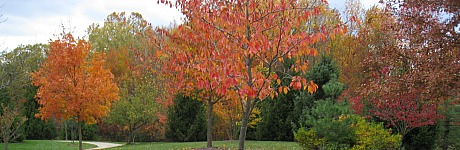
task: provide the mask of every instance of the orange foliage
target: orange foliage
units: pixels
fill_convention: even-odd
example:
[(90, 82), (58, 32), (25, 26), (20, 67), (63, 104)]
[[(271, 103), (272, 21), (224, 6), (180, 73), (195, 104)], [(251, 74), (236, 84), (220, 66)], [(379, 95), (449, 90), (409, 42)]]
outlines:
[(55, 118), (67, 120), (68, 119), (74, 119), (79, 122), (84, 122), (89, 124), (96, 123), (98, 119), (105, 115), (109, 109), (111, 102), (118, 99), (118, 88), (113, 80), (113, 76), (111, 72), (103, 67), (104, 63), (103, 54), (95, 53), (90, 54), (91, 47), (85, 40), (75, 40), (71, 34), (64, 34), (62, 38), (49, 43), (51, 47), (47, 53), (48, 57), (37, 71), (32, 74), (33, 81), (33, 85), (38, 86), (39, 88), (36, 96), (40, 105), (39, 112), (36, 116), (45, 119)]
[[(159, 58), (165, 60), (164, 73), (168, 73), (174, 79), (171, 86), (171, 91), (184, 90), (188, 93), (198, 91), (210, 92), (226, 99), (239, 99), (241, 104), (243, 115), (242, 128), (240, 136), (240, 150), (244, 142), (247, 122), (255, 104), (269, 96), (276, 96), (278, 87), (271, 87), (271, 79), (276, 77), (275, 69), (282, 64), (284, 58), (296, 58), (301, 61), (292, 69), (305, 71), (305, 56), (318, 54), (317, 50), (310, 45), (326, 38), (329, 34), (335, 34), (342, 30), (340, 26), (331, 33), (325, 30), (312, 33), (306, 32), (304, 28), (306, 20), (313, 16), (319, 16), (324, 8), (293, 0), (284, 0), (280, 1), (264, 0), (260, 1), (246, 0), (225, 1), (215, 0), (206, 1), (200, 0), (177, 0), (174, 6), (185, 15), (184, 23), (171, 33), (167, 31), (162, 33), (168, 36), (171, 41), (175, 42), (174, 45), (164, 45), (160, 46), (161, 53), (157, 52)], [(302, 85), (298, 85), (304, 80), (290, 76), (294, 79), (293, 88), (300, 90), (299, 86), (312, 91), (316, 90), (314, 82), (306, 82)], [(172, 6), (173, 2), (166, 0), (161, 0), (161, 3)], [(287, 92), (290, 88), (285, 86), (279, 92)], [(288, 73), (285, 69), (283, 73)]]

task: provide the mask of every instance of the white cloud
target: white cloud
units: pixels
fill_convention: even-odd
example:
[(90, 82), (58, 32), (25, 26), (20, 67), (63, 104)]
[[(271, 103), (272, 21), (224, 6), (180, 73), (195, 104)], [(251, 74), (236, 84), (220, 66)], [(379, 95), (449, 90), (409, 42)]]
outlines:
[(0, 9), (5, 9), (5, 11), (0, 11), (3, 15), (9, 19), (5, 22), (0, 24), (0, 50), (5, 48), (12, 49), (16, 47), (20, 44), (27, 45), (25, 44), (45, 43), (49, 42), (49, 39), (55, 39), (54, 35), (58, 34), (62, 32), (61, 23), (67, 28), (72, 28), (74, 36), (82, 37), (86, 35), (87, 28), (93, 23), (103, 24), (104, 20), (111, 12), (120, 12), (125, 11), (128, 15), (132, 12), (138, 12), (143, 15), (144, 19), (156, 26), (167, 26), (174, 20), (180, 20), (181, 14), (176, 10), (167, 6), (157, 4), (155, 0), (125, 0), (121, 1), (101, 0), (62, 1), (46, 0), (41, 1), (3, 1), (5, 7)]

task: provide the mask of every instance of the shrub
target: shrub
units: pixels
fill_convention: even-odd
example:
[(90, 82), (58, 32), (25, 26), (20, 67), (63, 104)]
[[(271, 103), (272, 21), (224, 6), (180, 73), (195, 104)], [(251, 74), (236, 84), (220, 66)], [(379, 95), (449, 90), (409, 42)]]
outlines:
[(297, 141), (302, 148), (307, 149), (318, 149), (327, 142), (325, 138), (319, 138), (316, 134), (316, 133), (315, 129), (305, 130), (305, 128), (301, 127), (303, 128), (299, 128), (297, 132), (294, 133), (295, 140)]
[(396, 149), (401, 146), (402, 138), (401, 134), (392, 134), (391, 130), (385, 129), (382, 123), (367, 122), (365, 118), (357, 115), (351, 114), (344, 103), (334, 103), (327, 101), (318, 101), (316, 104), (317, 106), (311, 110), (309, 114), (305, 115), (306, 119), (306, 126), (301, 128), (296, 132), (294, 134), (295, 138), (299, 145), (305, 149), (351, 149), (356, 150), (379, 149)]
[(393, 135), (390, 130), (385, 129), (382, 123), (367, 122), (363, 117), (355, 115), (348, 115), (342, 117), (338, 120), (345, 119), (350, 119), (355, 123), (351, 124), (351, 125), (357, 138), (356, 139), (356, 144), (351, 148), (354, 150), (358, 150), (377, 149), (381, 150), (390, 149), (395, 149), (401, 146), (401, 142), (402, 136), (398, 134)]

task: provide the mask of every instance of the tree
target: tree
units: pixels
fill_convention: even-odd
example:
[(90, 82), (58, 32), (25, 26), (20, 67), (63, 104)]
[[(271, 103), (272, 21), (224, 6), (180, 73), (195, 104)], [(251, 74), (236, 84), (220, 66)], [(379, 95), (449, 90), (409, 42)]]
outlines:
[[(340, 26), (329, 32), (327, 28), (323, 27), (311, 33), (306, 33), (303, 27), (305, 22), (309, 17), (321, 14), (323, 7), (313, 6), (311, 2), (285, 1), (245, 1), (241, 0), (233, 1), (204, 1), (198, 0), (188, 1), (182, 0), (176, 2), (175, 6), (182, 12), (185, 17), (183, 25), (179, 25), (175, 31), (177, 34), (172, 36), (171, 40), (182, 41), (182, 48), (175, 48), (163, 45), (158, 46), (164, 51), (159, 57), (174, 65), (173, 67), (166, 67), (171, 72), (176, 72), (179, 79), (186, 77), (191, 73), (183, 70), (193, 70), (207, 74), (199, 77), (208, 79), (204, 80), (199, 79), (190, 81), (175, 80), (174, 84), (177, 88), (190, 83), (201, 83), (196, 86), (199, 90), (214, 91), (218, 94), (224, 94), (233, 91), (238, 94), (238, 98), (242, 106), (242, 121), (239, 138), (239, 149), (243, 149), (249, 117), (256, 104), (270, 95), (274, 97), (277, 89), (287, 93), (291, 88), (295, 90), (304, 89), (314, 92), (316, 87), (314, 83), (298, 77), (292, 77), (292, 87), (270, 87), (270, 79), (276, 79), (278, 75), (274, 73), (276, 67), (280, 65), (284, 58), (297, 58), (298, 62), (291, 68), (301, 71), (305, 71), (307, 67), (305, 56), (317, 54), (317, 50), (308, 46), (326, 38), (327, 35), (340, 32)], [(160, 1), (168, 5), (175, 5), (169, 1)], [(213, 88), (202, 88), (209, 85)]]
[[(17, 138), (20, 136), (20, 129), (22, 124), (28, 119), (22, 115), (22, 99), (24, 95), (21, 89), (25, 86), (28, 79), (26, 74), (29, 68), (24, 62), (25, 61), (24, 57), (29, 55), (22, 55), (16, 51), (10, 53), (2, 52), (0, 56), (0, 122), (0, 135), (3, 141), (5, 150), (8, 150), (8, 142)], [(0, 14), (0, 19), (2, 19), (3, 15), (4, 14)], [(5, 20), (0, 20), (2, 24)]]
[[(364, 99), (375, 108), (380, 108), (382, 111), (372, 110), (377, 113), (383, 112), (401, 114), (398, 119), (406, 124), (405, 126), (410, 128), (402, 128), (398, 124), (389, 123), (397, 127), (403, 136), (413, 127), (429, 125), (436, 123), (436, 119), (441, 117), (438, 112), (443, 111), (437, 108), (449, 98), (459, 95), (460, 81), (459, 47), (459, 32), (455, 28), (459, 22), (458, 16), (453, 14), (458, 13), (458, 1), (426, 1), (422, 2), (410, 0), (404, 1), (399, 1), (389, 0), (384, 11), (384, 17), (390, 19), (380, 25), (383, 32), (387, 39), (394, 39), (396, 40), (383, 42), (383, 43), (371, 51), (370, 56), (364, 62), (366, 74), (363, 81), (360, 92)], [(393, 122), (395, 115), (385, 114), (379, 114), (378, 117), (386, 121)], [(405, 116), (423, 116), (424, 119), (402, 118)], [(386, 106), (402, 105), (394, 107), (381, 107), (380, 104), (387, 104)], [(458, 104), (459, 99), (455, 99), (450, 104)], [(412, 114), (407, 114), (410, 110)], [(392, 108), (393, 110), (385, 111)]]
[[(39, 67), (40, 62), (43, 60), (45, 46), (38, 44), (33, 46), (20, 46), (9, 52), (5, 52), (0, 55), (0, 95), (2, 95), (0, 101), (5, 110), (2, 109), (2, 122), (6, 123), (4, 127), (8, 126), (8, 130), (1, 130), (6, 132), (5, 133), (4, 139), (12, 140), (18, 137), (18, 135), (24, 135), (22, 129), (18, 130), (24, 122), (23, 123), (24, 114), (28, 117), (34, 117), (23, 113), (24, 109), (27, 111), (29, 107), (27, 106), (28, 101), (33, 100), (33, 95), (35, 89), (30, 85), (30, 74)], [(14, 119), (12, 120), (3, 120), (5, 119)], [(29, 121), (25, 122), (27, 126)], [(9, 138), (5, 136), (9, 134)], [(14, 116), (7, 116), (12, 115)]]
[(82, 149), (82, 130), (81, 132), (82, 123), (92, 124), (96, 123), (98, 119), (105, 115), (110, 108), (111, 102), (118, 99), (118, 88), (113, 80), (113, 76), (110, 71), (104, 68), (104, 55), (96, 52), (90, 55), (91, 46), (84, 40), (75, 40), (71, 34), (63, 34), (61, 39), (50, 42), (50, 48), (47, 54), (47, 59), (42, 63), (40, 68), (32, 74), (33, 84), (39, 88), (36, 96), (40, 105), (39, 112), (36, 116), (42, 119), (49, 119), (54, 118), (67, 120), (69, 119), (74, 120), (78, 123), (79, 141), (79, 148)]
[(98, 52), (107, 54), (106, 66), (114, 75), (117, 82), (121, 82), (126, 79), (131, 75), (130, 67), (136, 66), (140, 63), (135, 57), (135, 51), (144, 54), (148, 52), (153, 52), (152, 48), (149, 44), (150, 36), (153, 36), (153, 30), (151, 25), (143, 18), (141, 14), (134, 12), (128, 16), (123, 12), (117, 13), (113, 12), (105, 19), (103, 25), (95, 24), (91, 25), (88, 29), (89, 42), (92, 46), (93, 50)]
[(329, 96), (326, 95), (324, 89), (323, 90), (324, 86), (325, 85), (331, 81), (337, 81), (340, 76), (340, 71), (337, 64), (336, 63), (331, 56), (321, 55), (321, 59), (317, 63), (312, 66), (311, 71), (307, 71), (306, 76), (306, 78), (313, 80), (318, 86), (318, 89), (316, 93), (314, 93), (314, 98), (317, 100), (324, 99)]
[(177, 142), (182, 142), (201, 141), (206, 139), (205, 134), (206, 127), (205, 120), (205, 108), (203, 102), (193, 98), (184, 96), (179, 94), (174, 97), (174, 104), (168, 108), (168, 127), (166, 131), (166, 136), (169, 140)]
[[(272, 100), (263, 101), (260, 106), (262, 111), (261, 113), (262, 121), (257, 127), (257, 136), (259, 140), (278, 140), (293, 141), (293, 131), (296, 131), (299, 127), (299, 122), (302, 116), (303, 111), (313, 108), (315, 101), (331, 98), (336, 99), (335, 95), (340, 94), (343, 89), (343, 85), (337, 85), (342, 87), (337, 87), (334, 85), (341, 84), (337, 82), (340, 72), (336, 63), (328, 56), (322, 55), (320, 60), (315, 63), (306, 73), (302, 74), (299, 72), (289, 72), (290, 75), (303, 76), (314, 81), (319, 87), (315, 93), (309, 95), (307, 91), (290, 91), (286, 94), (280, 94)], [(285, 60), (281, 70), (290, 68), (295, 64), (295, 60)], [(281, 85), (290, 85), (291, 80), (280, 75), (281, 81)], [(275, 80), (272, 84), (277, 84)]]
[[(161, 88), (162, 81), (155, 75), (155, 69), (150, 70), (143, 67), (143, 63), (137, 58), (137, 54), (149, 55), (155, 51), (149, 43), (151, 39), (154, 35), (152, 26), (143, 18), (141, 14), (134, 12), (128, 15), (124, 12), (116, 13), (114, 12), (107, 16), (104, 22), (103, 26), (96, 24), (91, 25), (88, 30), (89, 40), (95, 51), (106, 53), (108, 57), (105, 66), (111, 70), (120, 89), (120, 100), (115, 102), (109, 115), (104, 121), (109, 124), (116, 124), (120, 125), (120, 130), (127, 129), (128, 135), (128, 143), (133, 142), (135, 135), (134, 133), (138, 132), (146, 126), (151, 125), (158, 119), (163, 123), (165, 120), (166, 111), (158, 108), (161, 102), (156, 99), (162, 96), (161, 92), (163, 91)], [(153, 127), (162, 128), (157, 126), (163, 126), (165, 123), (156, 125)]]
[(22, 109), (21, 102), (17, 103), (19, 104), (6, 106), (2, 103), (1, 104), (1, 109), (2, 111), (0, 115), (0, 134), (4, 144), (4, 150), (8, 150), (8, 142), (17, 138), (20, 136), (19, 130), (22, 125), (27, 119), (27, 118), (22, 115), (21, 110)]
[(48, 46), (44, 44), (36, 44), (32, 45), (21, 45), (9, 52), (3, 54), (1, 58), (4, 63), (1, 68), (0, 75), (4, 84), (2, 90), (0, 90), (5, 96), (3, 100), (0, 100), (4, 103), (9, 101), (26, 100), (22, 104), (23, 112), (27, 120), (24, 124), (24, 134), (22, 134), (27, 139), (53, 139), (56, 135), (56, 128), (52, 121), (46, 122), (34, 117), (35, 113), (38, 113), (38, 104), (33, 96), (36, 94), (37, 88), (32, 85), (31, 86), (30, 73), (38, 69), (41, 63), (45, 58), (45, 52), (48, 48)]
[[(458, 136), (460, 132), (460, 104), (452, 105), (451, 106), (451, 102), (452, 98), (447, 101), (440, 107), (443, 107), (443, 114), (444, 118), (440, 119), (437, 126), (438, 132), (440, 136), (439, 142), (439, 146), (443, 149), (449, 149), (449, 147), (458, 148), (460, 148), (460, 143), (456, 142), (460, 140), (460, 136)], [(424, 129), (429, 131), (431, 130), (428, 130), (433, 128), (431, 127), (432, 128)], [(430, 132), (427, 133), (430, 134)]]
[(152, 85), (151, 80), (146, 76), (143, 81), (140, 77), (132, 77), (132, 79), (127, 79), (120, 87), (120, 97), (125, 98), (113, 103), (111, 110), (106, 118), (107, 120), (106, 122), (115, 124), (120, 125), (127, 130), (128, 134), (127, 139), (127, 143), (129, 144), (133, 143), (137, 132), (141, 129), (147, 125), (154, 123), (157, 118), (156, 114), (160, 108), (159, 109), (158, 104), (155, 103), (154, 98), (156, 95), (155, 91), (149, 86)]
[[(165, 61), (164, 65), (170, 67), (165, 67), (163, 72), (180, 82), (177, 86), (175, 82), (170, 88), (172, 91), (183, 92), (185, 95), (195, 97), (206, 102), (207, 110), (207, 147), (212, 147), (212, 130), (214, 115), (214, 105), (222, 101), (228, 100), (229, 101), (233, 101), (238, 98), (237, 93), (234, 91), (229, 90), (236, 82), (236, 78), (225, 78), (226, 74), (231, 72), (231, 68), (236, 66), (223, 67), (226, 63), (224, 52), (220, 54), (216, 53), (212, 56), (210, 56), (212, 60), (203, 60), (199, 57), (193, 58), (187, 58), (193, 55), (199, 56), (201, 55), (205, 55), (211, 51), (201, 51), (202, 46), (208, 47), (213, 45), (209, 43), (217, 43), (222, 36), (218, 34), (212, 36), (217, 36), (211, 41), (202, 41), (201, 43), (185, 41), (181, 38), (192, 39), (198, 40), (199, 37), (194, 35), (188, 34), (194, 37), (183, 37), (185, 32), (191, 32), (181, 26), (177, 31), (173, 31), (172, 37), (170, 45), (175, 47), (172, 49), (164, 49), (166, 53), (171, 54), (169, 58), (178, 58), (180, 59)], [(180, 52), (183, 49), (188, 49), (188, 52), (184, 53)], [(190, 62), (196, 67), (188, 67)], [(178, 85), (181, 88), (177, 88)], [(178, 91), (174, 89), (180, 89)]]
[(425, 104), (421, 101), (419, 96), (419, 92), (414, 90), (415, 91), (409, 91), (408, 93), (394, 94), (394, 97), (389, 96), (372, 98), (372, 100), (370, 100), (372, 107), (370, 111), (378, 118), (388, 122), (388, 124), (392, 126), (400, 133), (404, 136), (410, 131), (415, 128), (423, 126), (435, 124), (437, 117), (437, 109), (436, 105), (432, 104)]

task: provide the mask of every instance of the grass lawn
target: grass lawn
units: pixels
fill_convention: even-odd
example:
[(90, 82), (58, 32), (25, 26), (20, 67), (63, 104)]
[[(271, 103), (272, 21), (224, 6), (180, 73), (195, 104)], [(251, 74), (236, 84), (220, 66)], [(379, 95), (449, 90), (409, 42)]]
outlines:
[[(130, 145), (126, 145), (110, 149), (111, 150), (144, 150), (148, 149), (155, 150), (181, 150), (201, 148), (206, 148), (206, 142), (185, 142), (181, 143), (167, 142), (153, 142), (151, 143), (137, 143)], [(272, 150), (270, 149), (279, 150), (299, 150), (302, 148), (295, 142), (290, 142), (268, 141), (245, 141), (245, 149), (252, 150)], [(216, 147), (230, 149), (237, 149), (238, 145), (238, 141), (213, 141), (213, 147)]]
[[(25, 140), (21, 143), (9, 143), (8, 145), (8, 149), (11, 150), (75, 150), (79, 148), (78, 141), (77, 139), (73, 145), (72, 142), (62, 142), (55, 140)], [(83, 143), (83, 148), (85, 149), (97, 147), (95, 145), (87, 144)], [(4, 149), (4, 145), (2, 142), (0, 145), (0, 149)]]

